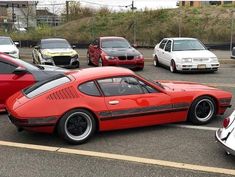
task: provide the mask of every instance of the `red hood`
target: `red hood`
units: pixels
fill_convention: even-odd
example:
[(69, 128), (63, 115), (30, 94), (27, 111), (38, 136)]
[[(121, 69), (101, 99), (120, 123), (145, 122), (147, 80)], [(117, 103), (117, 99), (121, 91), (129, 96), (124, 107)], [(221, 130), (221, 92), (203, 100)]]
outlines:
[(161, 81), (157, 81), (159, 82), (164, 86), (166, 90), (179, 91), (186, 91), (203, 90), (216, 90), (217, 88), (212, 87), (197, 83), (193, 82), (179, 81), (173, 81), (159, 80)]

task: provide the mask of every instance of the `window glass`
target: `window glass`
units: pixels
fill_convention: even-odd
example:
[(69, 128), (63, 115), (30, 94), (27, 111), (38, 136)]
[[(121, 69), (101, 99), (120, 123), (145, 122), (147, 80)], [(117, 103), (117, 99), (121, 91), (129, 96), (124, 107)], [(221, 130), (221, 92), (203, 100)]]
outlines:
[(100, 96), (100, 93), (95, 84), (92, 80), (91, 82), (87, 82), (83, 84), (81, 84), (78, 88), (81, 92), (86, 94), (89, 95), (96, 96)]
[(0, 74), (12, 74), (16, 68), (17, 67), (11, 64), (7, 63), (6, 63), (2, 61), (0, 61)]
[(141, 88), (139, 83), (135, 78), (131, 77), (118, 77), (114, 78), (110, 78), (106, 79), (98, 80), (98, 82), (105, 96), (110, 96), (125, 95), (142, 94), (143, 94), (143, 92), (142, 88)]
[(40, 94), (56, 87), (64, 84), (70, 82), (70, 79), (67, 77), (63, 75), (56, 75), (56, 76), (44, 81), (39, 82), (26, 89), (23, 91), (26, 96), (30, 98), (32, 98)]
[(162, 49), (164, 49), (165, 43), (166, 45), (167, 40), (163, 40), (160, 45), (159, 47)]
[(158, 93), (158, 91), (154, 88), (145, 83), (141, 81), (139, 81), (140, 85), (146, 94), (147, 93)]
[(171, 43), (173, 43), (169, 40), (166, 45), (165, 50), (165, 51), (169, 51), (170, 53), (171, 49)]

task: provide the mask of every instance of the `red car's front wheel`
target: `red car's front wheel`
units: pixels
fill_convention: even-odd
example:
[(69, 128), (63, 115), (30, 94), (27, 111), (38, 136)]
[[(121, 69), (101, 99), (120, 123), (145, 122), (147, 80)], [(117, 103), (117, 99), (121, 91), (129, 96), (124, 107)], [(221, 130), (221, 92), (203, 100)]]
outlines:
[(81, 109), (76, 109), (68, 112), (60, 119), (58, 126), (58, 132), (60, 136), (70, 143), (75, 144), (80, 144), (86, 142), (93, 134), (95, 130), (95, 120), (93, 116), (89, 111)]

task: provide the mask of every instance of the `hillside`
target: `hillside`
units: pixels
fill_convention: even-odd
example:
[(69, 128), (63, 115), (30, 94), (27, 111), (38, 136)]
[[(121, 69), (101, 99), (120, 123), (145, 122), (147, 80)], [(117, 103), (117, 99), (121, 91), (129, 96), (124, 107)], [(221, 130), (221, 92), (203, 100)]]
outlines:
[(195, 37), (200, 39), (205, 43), (221, 43), (230, 41), (231, 29), (231, 11), (234, 7), (210, 6), (211, 7), (195, 8), (186, 7), (178, 9), (171, 9), (149, 10), (139, 12), (113, 13), (98, 14), (92, 17), (87, 17), (72, 21), (54, 28), (40, 28), (35, 31), (32, 31), (27, 34), (12, 34), (12, 37), (17, 40), (22, 39), (37, 40), (43, 37), (59, 36), (67, 39), (71, 42), (79, 42), (88, 43), (98, 36), (114, 35), (126, 37), (132, 44), (134, 41), (134, 30), (136, 34), (136, 41), (138, 45), (153, 45), (155, 44), (164, 37), (171, 37), (179, 35), (179, 25), (181, 30), (181, 36)]

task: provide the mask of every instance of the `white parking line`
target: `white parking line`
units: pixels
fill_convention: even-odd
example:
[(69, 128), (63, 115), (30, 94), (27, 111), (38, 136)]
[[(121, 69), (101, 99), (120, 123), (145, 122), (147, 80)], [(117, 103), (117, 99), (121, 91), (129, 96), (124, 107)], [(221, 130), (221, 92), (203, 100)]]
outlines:
[(69, 154), (73, 154), (87, 156), (99, 158), (109, 159), (122, 161), (135, 162), (144, 164), (162, 166), (166, 167), (182, 169), (189, 170), (204, 172), (213, 173), (224, 174), (231, 175), (235, 175), (235, 170), (229, 169), (204, 166), (182, 163), (167, 161), (154, 159), (144, 158), (132, 156), (123, 155), (107, 153), (98, 152), (92, 151), (88, 151), (75, 149), (63, 148), (46, 146), (42, 146), (30, 144), (16, 143), (14, 142), (0, 141), (0, 145), (2, 146), (6, 146), (18, 148), (23, 148), (35, 150), (49, 151), (64, 153)]
[(203, 130), (214, 131), (218, 130), (218, 127), (211, 127), (201, 126), (189, 125), (175, 124), (167, 124), (162, 126), (166, 126), (174, 127), (183, 128), (192, 129)]

